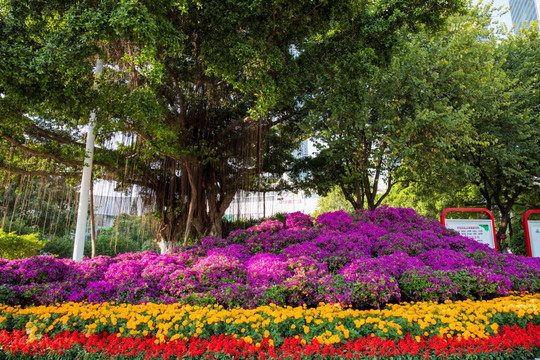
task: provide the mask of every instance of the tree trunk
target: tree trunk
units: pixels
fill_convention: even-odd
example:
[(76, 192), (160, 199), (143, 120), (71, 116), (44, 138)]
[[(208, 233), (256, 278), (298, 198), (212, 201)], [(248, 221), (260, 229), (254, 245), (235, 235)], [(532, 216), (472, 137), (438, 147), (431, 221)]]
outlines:
[(161, 254), (164, 254), (176, 247), (178, 244), (184, 229), (178, 223), (174, 224), (168, 223), (162, 220), (159, 225), (157, 237), (157, 243), (160, 250)]
[(222, 219), (236, 192), (232, 186), (235, 180), (225, 177), (219, 165), (211, 163), (204, 164), (194, 158), (185, 158), (182, 162), (165, 157), (161, 162), (163, 174), (156, 182), (151, 184), (156, 209), (160, 211), (160, 222), (157, 242), (162, 253), (166, 252), (178, 245), (181, 240), (185, 246), (190, 235), (194, 228), (199, 238), (209, 235), (221, 237), (223, 232)]
[(497, 243), (497, 247), (499, 252), (506, 252), (507, 245), (508, 245), (505, 239), (506, 239), (506, 234), (508, 226), (510, 226), (510, 217), (508, 209), (504, 208), (503, 209), (499, 209), (501, 214), (501, 220), (496, 236)]
[(210, 233), (213, 236), (218, 237), (222, 237), (223, 235), (223, 226), (221, 217), (215, 221), (214, 223), (213, 221), (212, 227)]
[(196, 186), (195, 181), (191, 172), (188, 167), (186, 167), (188, 180), (190, 185), (191, 191), (191, 198), (189, 208), (188, 216), (186, 222), (185, 234), (184, 237), (183, 246), (186, 246), (189, 238), (193, 216), (195, 208), (197, 197), (197, 190)]

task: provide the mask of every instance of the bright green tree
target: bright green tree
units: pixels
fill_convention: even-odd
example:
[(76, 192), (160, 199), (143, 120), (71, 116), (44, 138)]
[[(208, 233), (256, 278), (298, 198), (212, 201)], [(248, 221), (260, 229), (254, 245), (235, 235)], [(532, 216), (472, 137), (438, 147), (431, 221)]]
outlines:
[(315, 214), (312, 214), (315, 216), (321, 213), (337, 211), (342, 209), (350, 213), (354, 211), (354, 210), (350, 202), (346, 200), (340, 187), (336, 186), (325, 196), (320, 197), (317, 203), (317, 209)]
[[(539, 124), (538, 30), (535, 26), (517, 36), (510, 34), (501, 37), (491, 23), (491, 7), (474, 6), (467, 13), (452, 17), (447, 26), (434, 34), (428, 27), (416, 34), (402, 32), (398, 48), (388, 66), (370, 59), (369, 54), (358, 52), (355, 57), (342, 58), (321, 47), (314, 48), (321, 58), (327, 57), (333, 61), (312, 64), (318, 72), (317, 82), (306, 93), (304, 104), (309, 113), (304, 126), (318, 143), (320, 150), (315, 157), (298, 161), (298, 184), (324, 195), (339, 185), (345, 197), (356, 209), (366, 207), (372, 209), (384, 202), (417, 207), (435, 218), (443, 208), (453, 206), (482, 206), (494, 211), (498, 220), (498, 239), (507, 232), (512, 210), (519, 200), (538, 192), (539, 156), (538, 128)], [(405, 193), (388, 196), (394, 187)], [(417, 199), (406, 199), (406, 194), (415, 195)], [(499, 243), (502, 250), (505, 244)]]
[(516, 35), (511, 34), (497, 45), (494, 52), (494, 61), (503, 69), (506, 80), (500, 92), (494, 93), (495, 97), (486, 103), (486, 111), (479, 111), (475, 108), (475, 116), (471, 117), (473, 127), (468, 136), (468, 144), (462, 143), (453, 146), (451, 154), (468, 168), (468, 179), (477, 186), (488, 208), (496, 208), (500, 217), (500, 223), (497, 232), (499, 247), (503, 248), (507, 245), (501, 241), (506, 235), (511, 219), (511, 213), (522, 195), (539, 193), (538, 173), (540, 175), (540, 109), (540, 79), (538, 71), (538, 65), (540, 58), (540, 38), (537, 25)]
[(313, 64), (318, 74), (316, 83), (307, 91), (304, 103), (309, 115), (304, 125), (318, 144), (320, 151), (314, 158), (301, 161), (297, 169), (300, 186), (317, 190), (321, 194), (325, 194), (336, 185), (340, 186), (346, 199), (357, 209), (365, 207), (373, 209), (381, 204), (396, 184), (422, 181), (428, 183), (451, 174), (457, 179), (462, 175), (461, 167), (451, 167), (451, 157), (441, 156), (441, 151), (470, 130), (469, 116), (472, 111), (481, 111), (480, 107), (471, 110), (471, 99), (491, 98), (500, 81), (495, 81), (492, 90), (479, 85), (498, 75), (490, 54), (496, 41), (489, 28), (490, 16), (484, 9), (472, 8), (465, 14), (453, 17), (450, 23), (436, 33), (429, 27), (422, 27), (418, 34), (402, 31), (392, 38), (398, 49), (387, 63), (373, 51), (358, 51), (347, 57), (341, 57), (320, 46), (314, 46), (314, 51), (319, 53), (319, 57), (332, 60)]

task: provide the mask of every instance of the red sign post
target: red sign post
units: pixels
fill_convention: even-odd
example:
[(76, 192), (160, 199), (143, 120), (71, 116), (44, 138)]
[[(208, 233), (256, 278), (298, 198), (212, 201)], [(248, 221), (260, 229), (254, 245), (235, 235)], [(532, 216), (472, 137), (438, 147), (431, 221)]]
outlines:
[[(488, 209), (482, 208), (448, 208), (443, 211), (441, 215), (441, 223), (442, 225), (455, 230), (463, 236), (469, 237), (486, 244), (498, 251), (495, 229), (494, 215)], [(446, 219), (447, 212), (482, 212), (488, 215), (489, 219)], [(489, 234), (489, 230), (491, 230), (491, 234)]]
[(528, 256), (533, 257), (540, 257), (540, 221), (536, 220), (535, 221), (531, 221), (528, 219), (530, 214), (536, 213), (540, 213), (540, 210), (529, 210), (524, 214), (523, 218), (523, 222), (525, 234), (525, 238), (527, 249)]

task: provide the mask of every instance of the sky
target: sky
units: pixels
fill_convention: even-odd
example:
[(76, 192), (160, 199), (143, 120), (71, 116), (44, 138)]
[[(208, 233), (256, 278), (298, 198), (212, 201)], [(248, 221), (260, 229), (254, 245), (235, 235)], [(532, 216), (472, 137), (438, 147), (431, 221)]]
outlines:
[[(512, 28), (512, 22), (510, 14), (509, 10), (507, 13), (502, 16), (498, 16), (495, 13), (493, 19), (502, 22), (506, 23), (507, 28), (510, 29)], [(507, 0), (493, 0), (493, 6), (495, 7), (499, 7), (504, 6), (509, 9), (509, 1)]]

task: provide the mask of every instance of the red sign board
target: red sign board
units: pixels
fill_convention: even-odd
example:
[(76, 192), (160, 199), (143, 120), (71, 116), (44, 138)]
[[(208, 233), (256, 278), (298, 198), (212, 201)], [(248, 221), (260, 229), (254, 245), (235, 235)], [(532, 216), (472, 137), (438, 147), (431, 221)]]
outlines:
[[(484, 243), (498, 251), (496, 238), (494, 216), (488, 209), (480, 208), (449, 208), (444, 210), (441, 216), (441, 224), (458, 232), (462, 235), (476, 240), (479, 242)], [(489, 219), (446, 219), (446, 214), (449, 212), (485, 212), (489, 217)]]
[(523, 218), (523, 222), (525, 234), (525, 239), (527, 247), (527, 252), (529, 256), (534, 257), (540, 257), (540, 220), (528, 220), (530, 214), (536, 213), (540, 213), (540, 210), (529, 210), (524, 214)]

